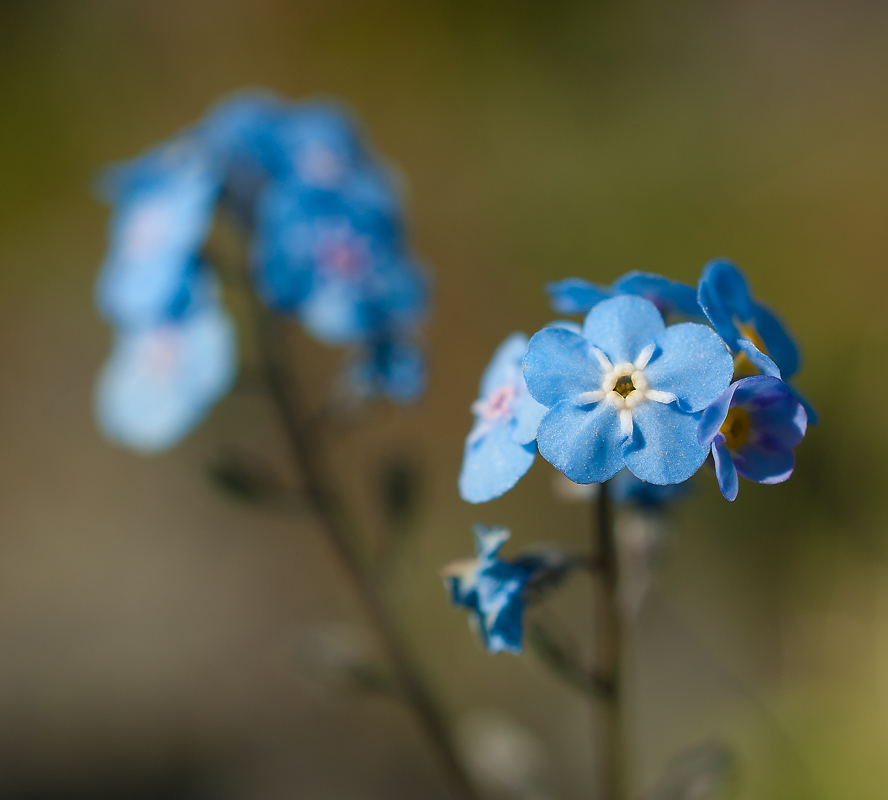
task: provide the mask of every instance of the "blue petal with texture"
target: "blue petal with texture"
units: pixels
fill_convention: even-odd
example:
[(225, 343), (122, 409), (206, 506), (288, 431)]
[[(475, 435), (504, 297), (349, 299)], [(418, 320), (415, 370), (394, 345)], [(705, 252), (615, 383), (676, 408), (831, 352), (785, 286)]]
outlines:
[(530, 468), (536, 456), (536, 446), (532, 443), (525, 445), (518, 444), (513, 437), (511, 424), (501, 422), (494, 425), (482, 435), (474, 438), (470, 435), (466, 442), (462, 467), (458, 481), (460, 496), (466, 501), (472, 503), (487, 502), (509, 491)]
[(531, 338), (524, 360), (524, 375), (527, 387), (533, 397), (548, 408), (565, 399), (575, 397), (583, 392), (599, 389), (604, 376), (601, 364), (591, 353), (588, 340), (583, 336), (561, 328), (545, 328)]
[(516, 374), (521, 368), (522, 361), (527, 350), (528, 340), (525, 334), (517, 332), (509, 336), (497, 349), (481, 377), (479, 396), (485, 399), (503, 386), (515, 382)]
[(759, 445), (754, 444), (745, 446), (733, 452), (733, 461), (738, 473), (749, 480), (764, 484), (774, 484), (786, 481), (792, 474), (795, 463), (795, 457), (793, 451), (777, 450), (771, 450)]
[(650, 301), (631, 295), (623, 295), (601, 302), (591, 310), (584, 321), (583, 334), (594, 345), (603, 351), (613, 364), (635, 361), (645, 347), (655, 342), (665, 329), (662, 317), (656, 307)]
[(537, 435), (537, 443), (542, 456), (571, 480), (579, 484), (600, 483), (612, 478), (623, 466), (622, 444), (623, 440), (617, 415), (612, 407), (604, 403), (579, 407), (570, 400), (563, 400), (550, 409), (540, 424)]
[(697, 438), (697, 429), (701, 414), (688, 414), (676, 408), (674, 403), (666, 404), (648, 401), (637, 406), (633, 413), (634, 433), (624, 448), (625, 462), (630, 471), (640, 479), (657, 484), (669, 484), (680, 483), (688, 479), (701, 467), (709, 453), (709, 447), (701, 445)]
[(670, 326), (657, 337), (657, 349), (645, 370), (645, 376), (652, 389), (674, 394), (683, 410), (693, 412), (700, 411), (714, 401), (729, 385), (733, 371), (733, 359), (723, 341), (707, 326), (689, 322)]
[(671, 280), (657, 274), (638, 271), (632, 271), (620, 277), (613, 283), (612, 288), (616, 293), (638, 295), (654, 303), (662, 314), (679, 314), (691, 317), (702, 317), (703, 314), (698, 302), (696, 289), (689, 285)]
[(548, 409), (532, 397), (526, 390), (517, 395), (513, 402), (512, 411), (515, 421), (512, 433), (513, 439), (520, 444), (528, 444), (535, 441), (540, 422)]
[(553, 310), (559, 313), (570, 314), (585, 314), (598, 303), (612, 296), (612, 292), (608, 288), (597, 286), (581, 278), (568, 278), (560, 281), (548, 283), (545, 288), (550, 298)]
[(725, 498), (730, 501), (734, 501), (738, 495), (739, 487), (738, 475), (729, 450), (726, 446), (724, 434), (719, 434), (711, 445), (711, 449), (719, 488)]

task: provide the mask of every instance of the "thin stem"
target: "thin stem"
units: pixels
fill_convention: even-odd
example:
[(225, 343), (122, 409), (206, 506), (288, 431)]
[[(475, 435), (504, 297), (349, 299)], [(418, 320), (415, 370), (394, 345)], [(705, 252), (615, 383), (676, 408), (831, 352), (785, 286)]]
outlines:
[(386, 655), (401, 696), (412, 709), (420, 725), (447, 772), (456, 793), (465, 800), (476, 800), (477, 795), (457, 756), (446, 724), (371, 577), (366, 556), (362, 551), (358, 527), (350, 516), (335, 487), (316, 425), (312, 424), (293, 372), (288, 368), (281, 322), (251, 296), (255, 313), (263, 368), (273, 404), (283, 426), (291, 456), (303, 479), (308, 500), (325, 530), (336, 556), (353, 584)]
[(597, 573), (595, 617), (598, 661), (592, 673), (605, 681), (609, 688), (597, 713), (599, 736), (598, 771), (600, 782), (600, 800), (624, 800), (626, 787), (623, 766), (621, 712), (621, 619), (618, 604), (618, 563), (610, 497), (606, 483), (601, 485), (596, 504), (592, 532), (592, 553), (599, 566)]

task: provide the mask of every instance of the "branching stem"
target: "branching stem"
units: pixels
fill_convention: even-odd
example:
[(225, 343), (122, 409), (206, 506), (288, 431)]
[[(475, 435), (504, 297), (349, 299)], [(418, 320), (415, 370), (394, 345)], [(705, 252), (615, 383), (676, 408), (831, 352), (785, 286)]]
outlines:
[(251, 296), (256, 318), (263, 370), (273, 405), (283, 427), (291, 457), (303, 480), (308, 501), (324, 529), (335, 553), (355, 590), (384, 650), (400, 694), (415, 714), (416, 719), (449, 775), (454, 791), (464, 800), (477, 800), (477, 795), (457, 755), (445, 721), (403, 640), (390, 611), (376, 586), (363, 548), (366, 540), (360, 537), (359, 530), (336, 489), (316, 425), (312, 424), (295, 376), (289, 367), (282, 322)]

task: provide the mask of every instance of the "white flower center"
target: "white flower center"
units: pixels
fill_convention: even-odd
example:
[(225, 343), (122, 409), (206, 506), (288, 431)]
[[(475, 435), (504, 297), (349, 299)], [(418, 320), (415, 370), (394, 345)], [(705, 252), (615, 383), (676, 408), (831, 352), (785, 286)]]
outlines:
[(604, 401), (614, 408), (619, 417), (622, 435), (630, 437), (633, 431), (633, 410), (646, 401), (650, 401), (667, 404), (677, 400), (673, 393), (660, 391), (651, 388), (644, 374), (644, 370), (653, 354), (655, 347), (651, 344), (644, 348), (634, 362), (626, 362), (613, 365), (601, 350), (593, 346), (591, 350), (598, 360), (604, 372), (602, 382), (599, 389), (582, 393), (577, 398), (577, 404), (584, 405)]

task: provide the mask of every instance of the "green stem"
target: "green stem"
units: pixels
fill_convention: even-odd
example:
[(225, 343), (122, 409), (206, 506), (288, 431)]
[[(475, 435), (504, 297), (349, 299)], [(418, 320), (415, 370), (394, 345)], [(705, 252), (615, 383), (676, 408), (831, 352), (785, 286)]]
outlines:
[(375, 586), (361, 543), (366, 540), (359, 537), (359, 528), (349, 514), (336, 489), (316, 425), (312, 424), (293, 372), (289, 367), (285, 352), (284, 331), (281, 322), (253, 297), (263, 369), (273, 404), (284, 430), (291, 456), (304, 481), (307, 498), (326, 532), (334, 552), (353, 585), (384, 650), (401, 696), (412, 709), (417, 720), (448, 774), (455, 792), (465, 800), (477, 800), (477, 795), (457, 755), (446, 723), (409, 652), (386, 604)]
[(598, 661), (593, 674), (605, 681), (609, 689), (597, 711), (598, 730), (599, 734), (598, 767), (601, 800), (624, 800), (626, 791), (623, 758), (621, 707), (621, 673), (622, 623), (618, 601), (618, 562), (611, 504), (606, 482), (600, 488), (595, 508), (592, 536), (593, 557), (599, 566), (597, 570), (595, 616), (597, 645), (596, 652)]

